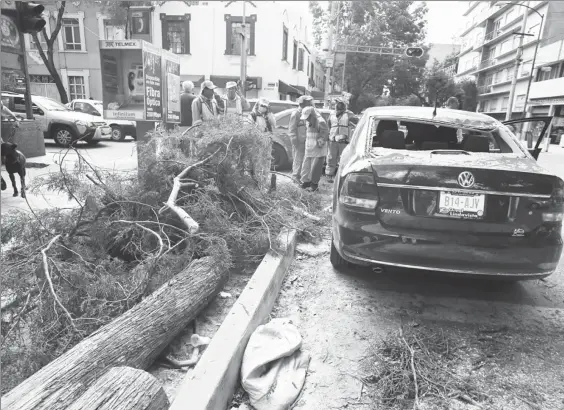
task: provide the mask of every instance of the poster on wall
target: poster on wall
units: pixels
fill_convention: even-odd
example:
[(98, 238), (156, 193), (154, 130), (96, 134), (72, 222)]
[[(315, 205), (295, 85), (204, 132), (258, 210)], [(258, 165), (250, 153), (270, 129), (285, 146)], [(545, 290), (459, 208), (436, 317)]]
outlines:
[(104, 115), (104, 119), (116, 119), (141, 120), (145, 119), (145, 83), (143, 65), (142, 40), (101, 40), (100, 45), (100, 50)]
[(162, 77), (166, 84), (163, 88), (164, 93), (163, 98), (163, 107), (164, 105), (163, 115), (166, 122), (173, 123), (180, 123), (180, 57), (163, 49), (162, 58), (163, 56), (163, 75)]
[(162, 96), (162, 88), (163, 84), (162, 77), (162, 61), (161, 53), (162, 49), (158, 48), (147, 42), (143, 42), (143, 60), (144, 86), (145, 108), (145, 119), (149, 121), (161, 121), (163, 117)]

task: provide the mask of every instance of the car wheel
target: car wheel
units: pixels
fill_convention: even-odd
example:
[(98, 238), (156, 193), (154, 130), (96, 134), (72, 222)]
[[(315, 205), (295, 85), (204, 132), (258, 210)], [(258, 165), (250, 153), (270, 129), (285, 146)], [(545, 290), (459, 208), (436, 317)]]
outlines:
[(99, 144), (100, 142), (100, 140), (91, 140), (87, 141), (87, 143), (89, 146), (94, 146)]
[(125, 139), (125, 135), (124, 135), (122, 130), (120, 126), (116, 125), (112, 125), (111, 128), (112, 130), (111, 135), (111, 139), (114, 141), (122, 141)]
[(283, 169), (288, 166), (288, 156), (284, 148), (280, 144), (274, 143), (272, 150), (272, 161), (271, 165), (272, 169), (278, 170)]
[(338, 270), (346, 268), (351, 266), (351, 264), (347, 261), (341, 257), (341, 256), (336, 249), (332, 238), (331, 240), (330, 261), (333, 267)]
[(74, 137), (71, 129), (65, 126), (57, 126), (53, 131), (53, 139), (57, 145), (65, 147), (69, 147), (74, 141)]

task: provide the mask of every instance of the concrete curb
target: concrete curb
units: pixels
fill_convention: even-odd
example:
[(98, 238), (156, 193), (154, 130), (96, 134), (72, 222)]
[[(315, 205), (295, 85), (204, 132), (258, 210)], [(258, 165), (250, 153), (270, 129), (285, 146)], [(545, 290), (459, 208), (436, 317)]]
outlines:
[(297, 232), (283, 230), (277, 239), (281, 246), (278, 255), (271, 251), (266, 255), (230, 311), (197, 364), (193, 372), (183, 380), (177, 391), (177, 394), (169, 410), (222, 410), (227, 408), (237, 386), (242, 359), (248, 341), (253, 331), (260, 325), (266, 322), (278, 296), (287, 271), (295, 252)]

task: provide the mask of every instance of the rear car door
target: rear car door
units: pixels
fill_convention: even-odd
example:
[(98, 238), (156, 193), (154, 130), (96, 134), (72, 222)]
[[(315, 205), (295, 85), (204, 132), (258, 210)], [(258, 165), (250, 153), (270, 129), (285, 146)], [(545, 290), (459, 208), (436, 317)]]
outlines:
[(553, 117), (549, 116), (544, 117), (533, 117), (506, 121), (502, 123), (511, 129), (521, 143), (529, 152), (533, 157), (537, 160), (542, 149), (541, 146), (542, 141), (549, 127)]

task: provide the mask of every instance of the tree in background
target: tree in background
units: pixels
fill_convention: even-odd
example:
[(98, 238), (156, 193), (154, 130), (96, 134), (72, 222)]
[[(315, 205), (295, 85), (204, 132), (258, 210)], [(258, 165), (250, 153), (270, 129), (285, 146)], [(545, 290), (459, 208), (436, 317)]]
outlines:
[[(425, 38), (425, 16), (427, 9), (424, 2), (408, 1), (381, 2), (377, 1), (362, 0), (351, 2), (338, 2), (339, 22), (331, 22), (336, 29), (334, 34), (337, 42), (341, 44), (405, 48), (409, 46), (421, 44)], [(412, 95), (418, 96), (423, 104), (425, 100), (420, 93), (424, 79), (425, 65), (428, 58), (427, 53), (420, 59), (395, 56), (382, 56), (367, 54), (353, 53), (347, 54), (344, 89), (352, 94), (350, 105), (351, 109), (358, 112), (374, 103), (374, 96), (381, 96), (384, 86), (388, 87), (391, 99), (408, 98)], [(321, 8), (317, 2), (309, 2), (314, 19), (314, 33), (316, 44), (320, 45), (328, 26), (329, 20), (328, 11)], [(334, 76), (337, 83), (341, 82), (343, 64), (334, 68)]]

